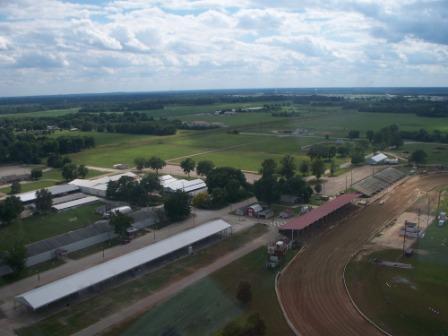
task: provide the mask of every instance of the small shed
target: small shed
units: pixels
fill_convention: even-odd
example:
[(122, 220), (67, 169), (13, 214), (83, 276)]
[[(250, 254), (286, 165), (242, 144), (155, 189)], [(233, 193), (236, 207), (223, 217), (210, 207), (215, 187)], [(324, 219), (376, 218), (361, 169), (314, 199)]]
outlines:
[(253, 204), (249, 206), (248, 205), (247, 211), (247, 215), (251, 217), (258, 217), (259, 213), (260, 213), (263, 211), (263, 207), (260, 204), (256, 203), (257, 204)]
[(368, 164), (373, 165), (377, 165), (382, 163), (388, 158), (385, 154), (380, 152), (372, 156), (367, 160)]

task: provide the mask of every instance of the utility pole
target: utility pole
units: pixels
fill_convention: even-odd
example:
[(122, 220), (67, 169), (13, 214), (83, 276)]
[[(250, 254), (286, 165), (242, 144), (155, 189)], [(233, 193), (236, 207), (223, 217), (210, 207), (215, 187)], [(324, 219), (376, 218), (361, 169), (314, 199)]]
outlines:
[(353, 182), (353, 168), (350, 169), (351, 177), (351, 181), (350, 185), (352, 188)]
[(404, 228), (403, 243), (403, 256), (405, 256), (405, 244), (407, 231), (406, 230), (406, 221), (405, 224)]
[(427, 193), (428, 201), (427, 216), (427, 227), (429, 224), (430, 208), (430, 196), (428, 191)]

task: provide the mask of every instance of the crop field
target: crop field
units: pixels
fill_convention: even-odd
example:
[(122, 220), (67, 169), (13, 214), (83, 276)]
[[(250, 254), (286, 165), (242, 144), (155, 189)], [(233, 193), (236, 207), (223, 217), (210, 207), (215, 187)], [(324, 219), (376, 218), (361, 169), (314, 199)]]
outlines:
[[(198, 335), (220, 335), (219, 331), (229, 322), (234, 320), (239, 322), (252, 313), (258, 313), (266, 325), (266, 335), (292, 335), (284, 319), (278, 304), (274, 287), (275, 272), (265, 268), (266, 253), (264, 248), (260, 248), (207, 277), (196, 284), (184, 290), (174, 297), (161, 305), (147, 312), (133, 323), (121, 334), (125, 336), (148, 335), (161, 335), (165, 332), (170, 331), (174, 334), (189, 336)], [(248, 306), (241, 305), (235, 297), (238, 285), (243, 279), (251, 284), (252, 300)]]
[(21, 220), (16, 220), (8, 226), (3, 226), (0, 230), (0, 250), (5, 250), (14, 239), (21, 239), (26, 244), (40, 240), (80, 228), (93, 223), (101, 217), (95, 211), (99, 204), (92, 204), (62, 212), (43, 215), (34, 216)]
[[(408, 259), (402, 259), (400, 250), (389, 250), (376, 252), (358, 261), (351, 262), (347, 270), (347, 276), (350, 290), (356, 302), (365, 313), (382, 327), (394, 335), (418, 336), (425, 335), (446, 335), (448, 331), (448, 282), (448, 261), (446, 257), (448, 241), (448, 224), (441, 228), (433, 224), (428, 229), (424, 238), (420, 240), (418, 248), (422, 252)], [(371, 262), (373, 258), (392, 261), (397, 260), (414, 265), (412, 269), (404, 269), (381, 267)]]

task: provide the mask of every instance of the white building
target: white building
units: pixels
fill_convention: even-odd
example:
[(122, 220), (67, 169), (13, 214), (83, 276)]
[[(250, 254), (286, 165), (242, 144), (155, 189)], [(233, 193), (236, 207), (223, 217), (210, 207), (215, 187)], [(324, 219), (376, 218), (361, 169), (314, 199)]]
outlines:
[(384, 163), (385, 160), (389, 158), (383, 153), (378, 153), (376, 154), (367, 159), (368, 164), (373, 165), (377, 165), (383, 163)]
[(118, 181), (121, 177), (126, 176), (136, 179), (137, 175), (131, 172), (116, 175), (103, 177), (95, 179), (90, 180), (84, 179), (76, 179), (70, 182), (69, 184), (74, 186), (78, 186), (81, 190), (83, 192), (90, 195), (102, 197), (106, 197), (107, 186), (110, 181)]
[(181, 179), (177, 179), (170, 175), (164, 175), (159, 178), (161, 184), (165, 191), (175, 192), (179, 190), (183, 191), (191, 195), (196, 195), (197, 193), (205, 191), (207, 187), (205, 183), (202, 179), (195, 179), (191, 180)]

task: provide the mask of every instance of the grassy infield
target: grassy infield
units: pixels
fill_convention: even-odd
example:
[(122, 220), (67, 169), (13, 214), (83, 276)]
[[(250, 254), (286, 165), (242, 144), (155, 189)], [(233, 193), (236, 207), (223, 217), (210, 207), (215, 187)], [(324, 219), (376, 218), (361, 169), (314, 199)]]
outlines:
[[(427, 230), (424, 238), (420, 240), (418, 248), (426, 252), (408, 259), (401, 256), (401, 251), (391, 250), (376, 252), (359, 261), (351, 262), (347, 270), (347, 277), (351, 293), (357, 303), (364, 312), (386, 330), (395, 335), (404, 335), (408, 336), (429, 335), (440, 336), (448, 334), (448, 260), (447, 256), (448, 248), (448, 224), (441, 228), (433, 224)], [(368, 260), (376, 257), (383, 260), (397, 260), (411, 264), (415, 267), (410, 270), (405, 270), (376, 266)], [(448, 211), (448, 197), (444, 203), (444, 209)]]

